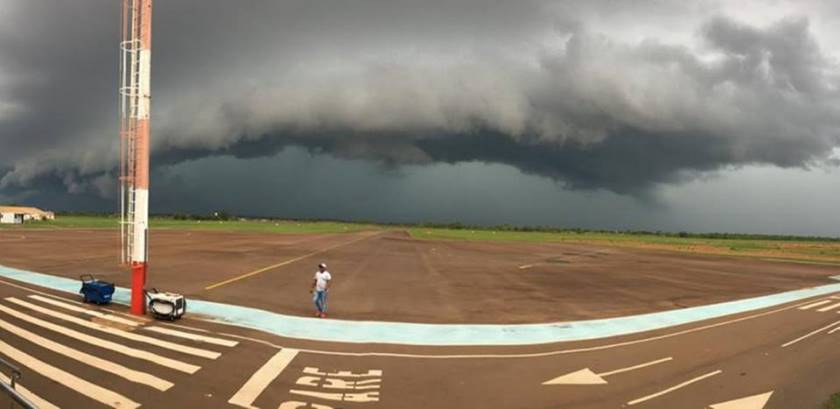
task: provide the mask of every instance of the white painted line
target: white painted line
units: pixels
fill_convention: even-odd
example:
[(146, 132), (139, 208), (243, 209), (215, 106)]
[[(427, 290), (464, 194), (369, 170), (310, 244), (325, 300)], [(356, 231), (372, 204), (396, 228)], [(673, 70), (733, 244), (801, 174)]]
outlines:
[(210, 359), (217, 359), (221, 354), (217, 352), (185, 346), (170, 342), (125, 331), (115, 328), (99, 324), (72, 316), (58, 312), (11, 297), (9, 297), (5, 300), (46, 315), (92, 329), (135, 341), (149, 344), (187, 354)]
[(293, 349), (283, 348), (252, 375), (233, 397), (227, 403), (250, 409), (256, 409), (253, 403), (263, 391), (288, 365), (296, 356), (299, 351)]
[[(759, 318), (794, 309), (812, 302), (807, 301), (780, 308), (724, 321), (655, 336), (608, 344), (577, 348), (552, 350), (532, 353), (496, 354), (416, 354), (381, 352), (346, 352), (309, 349), (299, 348), (299, 352), (330, 356), (373, 357), (406, 358), (415, 359), (440, 359), (444, 360), (455, 359), (516, 359), (539, 358), (560, 355), (606, 350), (641, 344), (698, 332)], [(284, 347), (261, 339), (228, 333), (219, 333), (229, 337), (247, 340), (278, 349)], [(211, 323), (218, 323), (209, 319), (193, 318)]]
[[(17, 391), (31, 402), (36, 405), (38, 409), (61, 409), (53, 404), (45, 400), (37, 395), (33, 393), (18, 382), (15, 386), (15, 388)], [(10, 378), (4, 374), (0, 372), (0, 381), (9, 384), (10, 382)]]
[(155, 326), (143, 327), (143, 329), (154, 332), (197, 341), (228, 347), (235, 347), (239, 342), (202, 335), (184, 332)]
[(806, 310), (822, 305), (832, 302), (831, 300), (821, 300), (798, 308), (801, 310)]
[(840, 303), (836, 303), (819, 309), (816, 311), (821, 312), (826, 312), (836, 308), (840, 307)]
[(766, 393), (755, 395), (710, 405), (710, 409), (763, 409), (775, 391), (771, 391)]
[(87, 381), (37, 359), (11, 346), (0, 340), (0, 352), (25, 367), (37, 373), (85, 396), (112, 408), (119, 409), (135, 409), (141, 405), (124, 396)]
[(0, 311), (4, 312), (16, 318), (80, 341), (125, 355), (147, 361), (185, 373), (192, 374), (198, 371), (201, 367), (154, 354), (146, 351), (133, 348), (126, 346), (97, 337), (89, 335), (33, 317), (0, 304)]
[(689, 385), (719, 374), (722, 373), (722, 370), (717, 370), (712, 372), (711, 372), (692, 379), (671, 387), (659, 392), (628, 402), (627, 405), (630, 406), (638, 404), (658, 397), (682, 388)]
[(834, 333), (835, 332), (840, 331), (840, 327), (837, 327), (828, 332), (829, 335)]
[(601, 373), (597, 374), (603, 377), (634, 370), (666, 362), (673, 360), (672, 356), (664, 358), (637, 365), (629, 367)]
[(360, 403), (377, 402), (379, 401), (380, 392), (376, 391), (352, 393), (335, 393), (297, 390), (293, 389), (288, 393), (321, 399), (335, 401), (340, 401)]
[(38, 295), (30, 295), (27, 297), (69, 310), (100, 318), (124, 325), (133, 326), (139, 325), (138, 322), (108, 314), (104, 314), (100, 312), (77, 306)]
[(172, 387), (173, 383), (144, 372), (136, 371), (121, 365), (86, 353), (69, 347), (36, 334), (0, 319), (0, 328), (1, 328), (27, 341), (51, 351), (95, 368), (115, 375), (132, 382), (145, 385), (161, 391), (165, 391)]
[(665, 358), (611, 371), (600, 373), (595, 373), (587, 367), (583, 369), (555, 377), (542, 383), (542, 385), (596, 385), (609, 383), (603, 377), (647, 367), (672, 360), (672, 357)]
[(840, 324), (840, 320), (821, 328), (811, 332), (805, 335), (788, 342), (782, 345), (782, 348), (784, 348), (794, 344), (809, 337), (819, 333), (827, 329)]
[(366, 373), (354, 373), (350, 371), (338, 371), (329, 373), (320, 371), (319, 368), (307, 367), (303, 368), (303, 373), (324, 377), (356, 378), (376, 377), (380, 377), (384, 374), (382, 370), (370, 370)]

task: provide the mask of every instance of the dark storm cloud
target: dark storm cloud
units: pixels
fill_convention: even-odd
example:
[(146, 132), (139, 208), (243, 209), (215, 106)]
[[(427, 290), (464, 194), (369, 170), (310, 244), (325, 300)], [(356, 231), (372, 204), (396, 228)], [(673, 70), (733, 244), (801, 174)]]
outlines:
[[(153, 68), (154, 164), (160, 166), (212, 155), (269, 156), (292, 144), (343, 158), (370, 159), (390, 166), (470, 161), (510, 164), (526, 172), (558, 179), (569, 187), (641, 194), (656, 184), (678, 182), (700, 172), (755, 163), (792, 167), (824, 162), (840, 141), (840, 69), (827, 48), (835, 45), (815, 35), (806, 5), (799, 14), (769, 23), (744, 22), (722, 15), (697, 17), (681, 3), (639, 2), (630, 7), (614, 7), (616, 2), (489, 2), (476, 0), (424, 2), (386, 1), (273, 2), (185, 1), (156, 3)], [(0, 24), (0, 165), (0, 189), (28, 188), (58, 180), (70, 192), (106, 194), (116, 158), (116, 2), (0, 1), (7, 14)], [(624, 38), (621, 34), (635, 32), (647, 19), (678, 23), (684, 35), (637, 34), (640, 40)], [(597, 24), (612, 18), (616, 23), (607, 31)]]

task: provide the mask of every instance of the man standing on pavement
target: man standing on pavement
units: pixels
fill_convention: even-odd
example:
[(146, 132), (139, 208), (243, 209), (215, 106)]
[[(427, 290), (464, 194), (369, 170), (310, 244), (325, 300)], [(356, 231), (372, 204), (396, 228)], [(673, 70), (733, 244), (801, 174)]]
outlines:
[(318, 269), (315, 273), (312, 286), (313, 301), (316, 308), (316, 317), (326, 318), (327, 300), (327, 294), (331, 277), (330, 273), (326, 269), (327, 267), (325, 263), (319, 263)]

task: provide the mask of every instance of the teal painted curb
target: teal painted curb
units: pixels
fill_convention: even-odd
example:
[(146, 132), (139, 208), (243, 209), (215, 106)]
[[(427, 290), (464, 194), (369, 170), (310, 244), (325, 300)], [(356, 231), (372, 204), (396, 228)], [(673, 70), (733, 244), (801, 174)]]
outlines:
[[(188, 299), (188, 312), (202, 314), (217, 322), (263, 331), (284, 337), (342, 343), (373, 343), (436, 346), (460, 346), (529, 345), (586, 340), (625, 335), (671, 327), (775, 306), (840, 291), (840, 283), (838, 283), (746, 299), (690, 308), (615, 318), (552, 323), (496, 325), (492, 324), (426, 324), (370, 321), (353, 321), (296, 317), (253, 308), (192, 299)], [(70, 293), (78, 293), (81, 283), (77, 280), (0, 266), (0, 276), (26, 283)], [(128, 289), (118, 287), (113, 297), (115, 302), (129, 304), (130, 294)]]

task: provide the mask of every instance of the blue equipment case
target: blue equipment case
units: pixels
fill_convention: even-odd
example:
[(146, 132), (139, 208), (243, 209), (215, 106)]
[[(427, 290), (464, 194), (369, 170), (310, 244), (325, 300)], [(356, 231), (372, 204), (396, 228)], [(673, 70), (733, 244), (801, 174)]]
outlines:
[(86, 303), (91, 302), (97, 304), (105, 304), (110, 303), (115, 288), (113, 283), (111, 283), (95, 279), (93, 275), (89, 274), (79, 276), (82, 282), (80, 293)]

